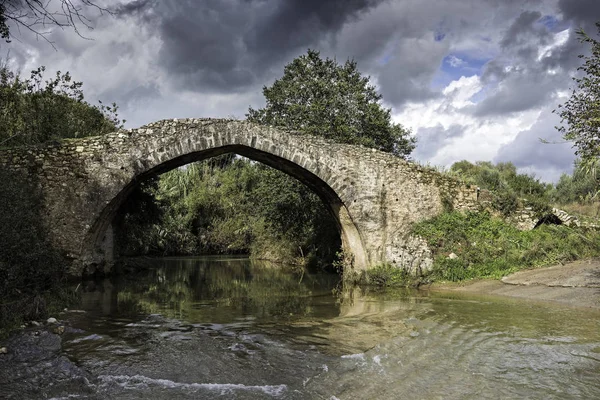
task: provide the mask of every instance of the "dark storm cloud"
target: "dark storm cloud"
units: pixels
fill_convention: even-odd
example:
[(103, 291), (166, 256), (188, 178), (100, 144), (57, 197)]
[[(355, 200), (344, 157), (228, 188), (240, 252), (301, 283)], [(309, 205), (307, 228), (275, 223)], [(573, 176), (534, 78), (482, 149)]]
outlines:
[(440, 124), (434, 127), (419, 128), (416, 135), (418, 141), (418, 145), (415, 150), (413, 155), (416, 160), (426, 160), (436, 155), (438, 151), (448, 144), (451, 140), (463, 136), (465, 132), (465, 127), (460, 125), (454, 124), (447, 129), (446, 129)]
[(156, 5), (156, 0), (137, 0), (127, 3), (122, 3), (113, 8), (112, 10), (117, 16), (137, 15), (141, 14), (151, 9)]
[(591, 26), (600, 19), (600, 2), (596, 0), (559, 0), (558, 4), (559, 8), (562, 12), (565, 19), (574, 21), (577, 25), (582, 27)]
[(141, 21), (157, 28), (156, 33), (162, 41), (158, 62), (179, 87), (197, 91), (226, 93), (238, 91), (263, 82), (276, 66), (279, 73), (283, 64), (307, 48), (316, 46), (330, 34), (336, 32), (343, 24), (378, 2), (372, 0), (290, 1), (283, 2), (272, 0), (211, 0), (200, 2), (190, 0), (166, 1), (161, 2), (140, 0), (120, 7), (119, 14), (123, 16), (136, 16)]
[[(408, 101), (421, 101), (440, 95), (430, 89), (430, 83), (447, 51), (446, 46), (431, 41), (402, 39), (396, 48), (396, 54), (382, 65), (374, 69), (377, 73), (380, 91), (385, 101), (397, 107)], [(411, 57), (404, 57), (410, 53)]]
[(478, 117), (496, 116), (525, 111), (541, 107), (548, 103), (551, 100), (555, 98), (555, 89), (565, 85), (565, 80), (563, 75), (550, 75), (537, 68), (533, 70), (529, 68), (522, 70), (514, 70), (507, 74), (498, 90), (493, 94), (478, 103), (474, 110), (474, 115)]
[(480, 117), (509, 114), (523, 111), (542, 106), (553, 96), (554, 89), (566, 80), (561, 76), (548, 74), (549, 64), (544, 60), (556, 58), (554, 52), (538, 61), (540, 49), (551, 44), (554, 34), (542, 22), (542, 14), (537, 11), (524, 11), (516, 18), (505, 32), (499, 44), (504, 50), (502, 56), (490, 61), (486, 66), (482, 75), (482, 81), (486, 84), (497, 84), (497, 88), (474, 108), (474, 115)]
[(289, 0), (280, 2), (270, 2), (273, 11), (258, 16), (256, 26), (245, 40), (249, 51), (255, 51), (260, 55), (271, 56), (287, 52), (291, 49), (296, 49), (315, 44), (322, 40), (323, 36), (336, 32), (348, 21), (359, 16), (363, 12), (377, 5), (381, 0)]
[[(570, 26), (574, 29), (580, 27), (595, 34), (594, 22), (600, 18), (600, 0), (560, 0), (558, 5), (562, 20), (558, 20), (553, 24), (546, 24), (551, 18), (536, 11), (524, 11), (517, 17), (506, 31), (500, 43), (504, 51), (502, 55), (487, 64), (482, 75), (483, 83), (498, 84), (496, 91), (475, 107), (474, 114), (479, 117), (508, 114), (540, 107), (554, 100), (554, 92), (567, 89), (571, 83), (567, 74), (577, 68), (581, 61), (577, 56), (590, 50), (579, 42), (578, 37), (571, 33), (565, 43), (556, 47), (547, 55), (539, 59), (539, 50), (552, 42), (553, 36), (556, 32), (555, 25), (564, 30)], [(506, 69), (506, 65), (512, 65), (511, 69)]]
[(523, 11), (511, 25), (500, 42), (500, 44), (503, 48), (507, 48), (516, 44), (524, 42), (524, 41), (529, 42), (528, 38), (531, 34), (538, 35), (542, 29), (536, 29), (535, 24), (542, 16), (539, 11)]
[(162, 46), (159, 52), (159, 64), (178, 82), (180, 87), (204, 92), (238, 90), (252, 83), (254, 79), (253, 65), (248, 59), (241, 39), (249, 21), (248, 16), (252, 12), (250, 3), (235, 1), (210, 1), (202, 2), (202, 7), (198, 7), (198, 3), (193, 1), (179, 1), (175, 3), (162, 3), (157, 14), (161, 15), (159, 26)]

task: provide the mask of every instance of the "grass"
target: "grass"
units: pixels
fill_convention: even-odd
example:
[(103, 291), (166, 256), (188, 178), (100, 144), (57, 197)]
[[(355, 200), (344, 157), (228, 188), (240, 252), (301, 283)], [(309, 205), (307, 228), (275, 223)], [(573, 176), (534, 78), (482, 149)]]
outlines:
[[(403, 286), (418, 286), (419, 284), (440, 281), (458, 282), (471, 279), (488, 278), (497, 279), (519, 270), (559, 264), (571, 261), (600, 255), (600, 232), (558, 225), (543, 225), (531, 231), (521, 231), (499, 218), (493, 216), (486, 212), (472, 213), (448, 212), (418, 224), (413, 229), (413, 233), (422, 237), (427, 241), (433, 253), (434, 263), (432, 270), (423, 277), (411, 277), (404, 270), (388, 265), (380, 265), (369, 270), (363, 281), (371, 285), (380, 287)], [(449, 258), (450, 253), (456, 254), (456, 258)]]
[[(502, 220), (485, 212), (464, 214), (456, 212), (442, 214), (430, 220), (417, 224), (414, 228), (414, 233), (424, 238), (428, 243), (434, 254), (434, 266), (429, 279), (455, 282), (475, 278), (492, 278), (497, 279), (519, 270), (563, 263), (578, 259), (600, 255), (600, 233), (594, 230), (586, 230), (557, 225), (543, 225), (531, 231), (520, 231)], [(457, 254), (457, 258), (448, 258), (451, 253)]]
[(572, 203), (556, 205), (555, 207), (565, 211), (570, 214), (574, 215), (583, 220), (597, 221), (600, 216), (600, 202), (574, 202)]

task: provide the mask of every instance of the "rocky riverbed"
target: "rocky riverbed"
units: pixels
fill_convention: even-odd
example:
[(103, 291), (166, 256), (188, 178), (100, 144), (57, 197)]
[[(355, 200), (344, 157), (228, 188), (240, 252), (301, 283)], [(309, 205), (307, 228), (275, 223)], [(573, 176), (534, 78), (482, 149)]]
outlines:
[(74, 330), (58, 321), (47, 323), (35, 323), (19, 332), (14, 334), (2, 344), (3, 354), (0, 354), (0, 389), (0, 397), (4, 399), (23, 399), (24, 393), (42, 398), (52, 398), (54, 394), (58, 395), (62, 393), (69, 392), (74, 388), (78, 390), (88, 387), (92, 378), (90, 374), (85, 371), (64, 355), (62, 348), (62, 335), (65, 331), (70, 332)]

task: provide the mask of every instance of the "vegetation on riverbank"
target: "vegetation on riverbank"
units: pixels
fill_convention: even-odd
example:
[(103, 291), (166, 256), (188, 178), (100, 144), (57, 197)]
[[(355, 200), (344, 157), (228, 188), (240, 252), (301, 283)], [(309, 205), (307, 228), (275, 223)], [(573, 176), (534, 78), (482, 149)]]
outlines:
[(139, 190), (122, 211), (117, 230), (120, 254), (129, 255), (147, 254), (156, 256), (173, 255), (219, 254), (247, 254), (255, 258), (272, 260), (287, 264), (299, 264), (326, 265), (331, 263), (341, 244), (335, 221), (321, 200), (301, 183), (281, 172), (261, 164), (230, 154), (193, 164), (169, 172)]
[(500, 278), (518, 270), (562, 263), (578, 259), (600, 255), (600, 233), (595, 230), (587, 230), (558, 225), (542, 225), (530, 231), (520, 231), (513, 226), (487, 212), (472, 212), (466, 213), (453, 212), (441, 214), (433, 219), (417, 224), (412, 231), (427, 241), (434, 255), (433, 271), (425, 279), (430, 280), (457, 281), (474, 278)]
[(519, 230), (499, 216), (495, 216), (486, 211), (465, 213), (455, 211), (444, 213), (413, 226), (413, 234), (418, 235), (426, 240), (432, 252), (433, 258), (433, 266), (431, 270), (418, 277), (409, 275), (405, 271), (386, 264), (377, 266), (367, 271), (362, 282), (379, 287), (415, 286), (442, 281), (458, 282), (466, 280), (483, 278), (498, 279), (520, 270), (560, 264), (579, 259), (600, 256), (600, 232), (595, 229), (572, 228), (564, 225), (542, 225), (530, 231)]
[(65, 265), (61, 256), (53, 247), (47, 237), (45, 229), (41, 222), (42, 198), (35, 183), (26, 180), (19, 174), (4, 170), (0, 170), (0, 251), (0, 337), (4, 336), (11, 329), (18, 326), (24, 321), (46, 318), (49, 314), (63, 308), (73, 296), (66, 289)]
[[(60, 310), (73, 299), (73, 293), (66, 289), (66, 265), (62, 254), (56, 251), (47, 236), (45, 228), (42, 224), (43, 196), (36, 183), (29, 177), (0, 168), (0, 336), (6, 335), (9, 330), (20, 325), (24, 321), (46, 318), (50, 313)], [(30, 78), (24, 79), (2, 64), (0, 68), (0, 146), (31, 145), (67, 137), (80, 137), (100, 134), (116, 130), (121, 123), (117, 115), (117, 106), (92, 106), (84, 100), (81, 82), (72, 81), (71, 75), (58, 73), (55, 78), (44, 80), (44, 67), (32, 71)]]

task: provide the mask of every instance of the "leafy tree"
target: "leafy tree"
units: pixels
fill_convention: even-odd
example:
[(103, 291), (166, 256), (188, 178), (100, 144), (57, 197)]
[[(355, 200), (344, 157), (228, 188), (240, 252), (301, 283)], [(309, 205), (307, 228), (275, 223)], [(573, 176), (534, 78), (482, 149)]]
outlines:
[[(566, 140), (573, 141), (576, 148), (576, 153), (581, 159), (583, 166), (597, 163), (600, 155), (600, 41), (587, 35), (583, 30), (578, 30), (578, 34), (581, 42), (591, 45), (591, 54), (587, 56), (579, 55), (585, 62), (577, 70), (584, 72), (583, 76), (573, 78), (576, 83), (576, 87), (572, 92), (571, 96), (567, 102), (559, 106), (557, 112), (561, 118), (561, 123), (567, 123), (557, 128)], [(600, 21), (596, 25), (600, 35)]]
[(597, 165), (592, 171), (581, 163), (577, 160), (572, 175), (566, 174), (562, 174), (552, 194), (553, 200), (559, 204), (578, 203), (582, 203), (591, 202), (599, 189)]
[(82, 36), (80, 32), (80, 27), (82, 26), (88, 29), (92, 29), (90, 21), (84, 14), (85, 10), (95, 9), (101, 12), (110, 12), (109, 10), (98, 5), (98, 2), (91, 0), (80, 0), (76, 2), (69, 0), (0, 0), (0, 38), (9, 43), (12, 33), (8, 23), (14, 24), (17, 28), (23, 28), (32, 32), (37, 36), (47, 40), (46, 35), (48, 33), (41, 30), (53, 25), (62, 28), (73, 28), (78, 35)]
[(12, 71), (4, 64), (0, 68), (0, 145), (17, 145), (34, 144), (62, 138), (69, 138), (103, 134), (114, 131), (126, 121), (118, 118), (118, 108), (116, 104), (108, 106), (101, 103), (97, 107), (85, 101), (81, 82), (73, 81), (69, 73), (57, 72), (53, 79), (44, 80), (45, 66), (32, 71), (29, 79), (23, 79)]
[(408, 157), (415, 146), (415, 139), (410, 135), (410, 131), (399, 124), (392, 122), (390, 109), (384, 108), (381, 104), (382, 97), (369, 82), (369, 77), (365, 77), (358, 71), (356, 62), (348, 60), (343, 66), (328, 58), (323, 60), (318, 51), (308, 50), (307, 54), (294, 59), (291, 63), (285, 66), (283, 77), (275, 81), (271, 87), (263, 87), (263, 93), (267, 102), (265, 108), (256, 110), (250, 107), (247, 115), (248, 121), (283, 127), (329, 138), (339, 142), (362, 145), (388, 152), (401, 157)]

